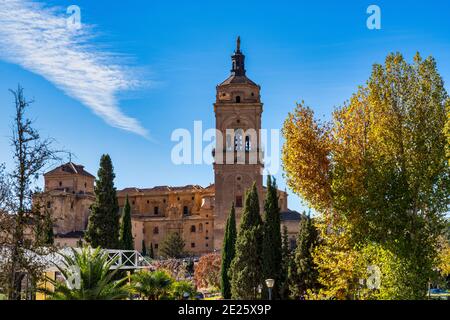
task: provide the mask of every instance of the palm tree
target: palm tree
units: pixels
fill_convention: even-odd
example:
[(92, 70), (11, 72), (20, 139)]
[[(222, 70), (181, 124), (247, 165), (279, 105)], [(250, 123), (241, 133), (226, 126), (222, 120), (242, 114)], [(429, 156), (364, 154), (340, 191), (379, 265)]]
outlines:
[(150, 300), (158, 300), (162, 299), (167, 298), (170, 291), (173, 280), (167, 272), (160, 270), (152, 272), (142, 270), (135, 273), (131, 276), (130, 292), (138, 294), (145, 299)]
[(128, 292), (124, 285), (126, 278), (115, 281), (114, 278), (120, 268), (111, 270), (111, 266), (116, 262), (116, 258), (108, 261), (108, 255), (102, 252), (100, 248), (94, 249), (88, 246), (85, 246), (80, 249), (71, 248), (72, 255), (59, 254), (63, 257), (61, 264), (54, 264), (66, 281), (64, 282), (47, 278), (47, 280), (54, 286), (54, 290), (38, 289), (47, 295), (49, 299), (54, 300), (113, 300), (128, 298)]

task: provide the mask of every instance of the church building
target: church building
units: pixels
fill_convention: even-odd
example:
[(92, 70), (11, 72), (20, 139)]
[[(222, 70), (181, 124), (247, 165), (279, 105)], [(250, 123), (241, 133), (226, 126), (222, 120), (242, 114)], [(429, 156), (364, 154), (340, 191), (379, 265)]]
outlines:
[[(225, 224), (233, 202), (235, 203), (238, 226), (244, 202), (245, 191), (255, 182), (259, 195), (261, 214), (263, 213), (263, 203), (266, 189), (263, 185), (263, 159), (260, 141), (261, 118), (263, 111), (259, 86), (246, 76), (245, 57), (240, 48), (240, 39), (238, 38), (235, 52), (232, 56), (232, 66), (230, 76), (216, 87), (216, 99), (214, 106), (216, 129), (222, 133), (222, 139), (216, 139), (216, 147), (214, 151), (214, 184), (204, 187), (193, 184), (179, 187), (159, 186), (141, 189), (132, 187), (116, 191), (121, 213), (128, 195), (132, 211), (132, 220), (133, 234), (136, 250), (141, 251), (144, 243), (148, 249), (151, 245), (157, 257), (159, 245), (169, 232), (177, 232), (183, 236), (186, 252), (198, 255), (221, 250), (223, 241)], [(74, 246), (79, 243), (87, 226), (90, 205), (94, 200), (94, 177), (81, 166), (69, 162), (45, 174), (45, 190), (39, 196), (51, 211), (55, 220), (56, 243), (62, 246)], [(301, 215), (297, 212), (288, 209), (286, 192), (278, 190), (281, 224), (287, 226), (291, 244), (295, 243), (295, 239)]]

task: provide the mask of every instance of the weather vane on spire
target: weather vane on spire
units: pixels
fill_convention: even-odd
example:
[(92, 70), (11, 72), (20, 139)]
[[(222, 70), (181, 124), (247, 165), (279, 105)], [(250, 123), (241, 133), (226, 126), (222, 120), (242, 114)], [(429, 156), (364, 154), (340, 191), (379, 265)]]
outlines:
[(240, 42), (241, 44), (240, 36), (238, 36), (237, 39), (237, 52), (241, 51), (240, 50)]

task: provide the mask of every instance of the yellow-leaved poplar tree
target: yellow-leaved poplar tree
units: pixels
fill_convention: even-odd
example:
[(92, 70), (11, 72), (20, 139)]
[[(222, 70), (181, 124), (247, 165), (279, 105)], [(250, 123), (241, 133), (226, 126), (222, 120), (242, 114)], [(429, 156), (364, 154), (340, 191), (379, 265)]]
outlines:
[[(348, 259), (353, 256), (354, 248), (358, 247), (357, 254), (362, 254), (364, 246), (376, 244), (394, 261), (401, 261), (407, 267), (392, 285), (401, 288), (412, 287), (403, 298), (423, 298), (426, 293), (427, 284), (437, 263), (437, 239), (442, 234), (444, 217), (450, 205), (450, 170), (446, 153), (448, 146), (448, 114), (449, 98), (437, 69), (435, 60), (431, 57), (424, 59), (417, 53), (412, 64), (408, 63), (401, 54), (389, 54), (383, 64), (375, 64), (366, 86), (361, 86), (346, 104), (334, 111), (332, 119), (329, 123), (321, 123), (315, 119), (312, 109), (300, 103), (287, 118), (282, 129), (285, 140), (282, 152), (282, 159), (288, 186), (296, 193), (334, 228), (347, 235), (341, 240), (339, 232), (323, 235), (323, 242), (317, 249), (317, 262), (322, 272), (322, 291), (329, 297), (334, 289), (335, 298), (350, 297), (352, 282), (348, 281), (347, 264), (339, 262), (330, 248), (335, 241), (342, 242), (340, 249), (348, 254)], [(399, 298), (396, 290), (386, 289), (383, 298)], [(348, 290), (339, 289), (346, 282)]]

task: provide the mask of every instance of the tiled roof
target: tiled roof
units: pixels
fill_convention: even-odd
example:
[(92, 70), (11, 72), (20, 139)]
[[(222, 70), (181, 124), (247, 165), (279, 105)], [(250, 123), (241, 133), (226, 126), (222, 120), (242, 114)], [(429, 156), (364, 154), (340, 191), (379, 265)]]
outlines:
[(231, 75), (231, 76), (221, 83), (218, 85), (221, 86), (231, 84), (247, 84), (256, 86), (259, 86), (247, 77), (245, 76), (241, 76)]
[(288, 209), (289, 210), (280, 213), (281, 216), (280, 217), (281, 221), (300, 221), (303, 217), (303, 215), (297, 211)]
[(94, 178), (96, 178), (94, 176), (85, 170), (84, 171), (84, 166), (75, 164), (71, 162), (62, 165), (44, 174), (44, 176), (47, 175), (57, 174), (62, 173), (77, 174), (87, 176)]
[(122, 189), (123, 190), (118, 190), (118, 192), (123, 193), (129, 193), (133, 192), (137, 193), (156, 192), (176, 192), (204, 190), (206, 189), (199, 185), (187, 185), (185, 186), (157, 186), (150, 188), (142, 188), (130, 187)]

